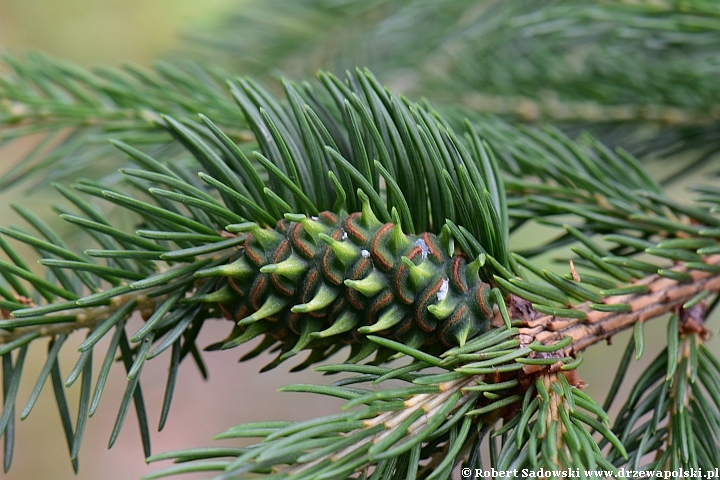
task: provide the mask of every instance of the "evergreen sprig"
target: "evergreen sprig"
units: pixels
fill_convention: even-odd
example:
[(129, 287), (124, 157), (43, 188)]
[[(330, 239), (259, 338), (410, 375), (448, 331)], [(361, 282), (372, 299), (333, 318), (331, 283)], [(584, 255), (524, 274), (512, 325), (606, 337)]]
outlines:
[(234, 140), (249, 141), (253, 138), (244, 128), (242, 117), (232, 104), (224, 83), (227, 74), (218, 68), (204, 68), (192, 62), (160, 62), (152, 69), (129, 64), (117, 69), (104, 66), (89, 70), (35, 51), (23, 59), (6, 52), (2, 58), (6, 72), (0, 80), (0, 147), (31, 135), (44, 134), (44, 138), (0, 179), (0, 189), (6, 189), (27, 178), (49, 181), (61, 180), (88, 170), (103, 174), (110, 174), (110, 169), (98, 169), (98, 160), (112, 157), (116, 152), (107, 139), (121, 140), (137, 145), (153, 146), (156, 154), (170, 156), (182, 153), (173, 144), (172, 139), (162, 126), (161, 114), (172, 114), (184, 120), (196, 121), (194, 116), (201, 111), (216, 118)]
[[(153, 457), (184, 462), (158, 474), (219, 470), (228, 479), (251, 472), (272, 473), (271, 478), (341, 478), (357, 472), (369, 478), (445, 478), (459, 462), (480, 469), (480, 441), (490, 433), (493, 464), (510, 468), (614, 468), (660, 441), (668, 456), (653, 466), (708, 465), (713, 457), (705, 450), (677, 441), (697, 407), (714, 401), (716, 361), (703, 345), (706, 314), (716, 306), (720, 282), (720, 197), (715, 187), (702, 187), (694, 205), (672, 201), (629, 153), (610, 150), (589, 136), (576, 143), (555, 129), (514, 128), (495, 120), (451, 122), (426, 104), (416, 105), (384, 88), (368, 71), (356, 71), (343, 80), (323, 72), (319, 87), (285, 82), (282, 102), (248, 79), (233, 80), (229, 89), (257, 143), (253, 152), (204, 115), (198, 123), (164, 115), (158, 122), (193, 161), (163, 162), (125, 142), (113, 142), (136, 166), (122, 169), (122, 186), (84, 179), (58, 190), (73, 206), (57, 208), (63, 218), (87, 233), (97, 244), (71, 248), (51, 227), (22, 207), (15, 208), (33, 231), (20, 227), (1, 228), (0, 246), (9, 260), (0, 262), (0, 298), (5, 402), (0, 424), (8, 445), (12, 445), (14, 410), (28, 344), (49, 338), (48, 358), (22, 416), (26, 417), (50, 375), (75, 469), (87, 415), (95, 411), (118, 351), (129, 380), (110, 442), (116, 439), (132, 402), (137, 411), (146, 456), (150, 456), (149, 429), (139, 381), (145, 361), (173, 348), (160, 426), (167, 420), (179, 363), (189, 355), (204, 369), (197, 338), (205, 319), (227, 316), (222, 309), (238, 297), (222, 277), (247, 274), (234, 260), (251, 234), (259, 243), (278, 236), (278, 221), (293, 221), (312, 233), (314, 216), (328, 211), (341, 216), (357, 212), (400, 231), (441, 236), (450, 256), (469, 258), (468, 271), (491, 288), (490, 326), (441, 354), (438, 344), (402, 342), (384, 329), (358, 329), (347, 365), (319, 367), (321, 371), (358, 373), (331, 386), (295, 386), (287, 389), (347, 398), (347, 409), (365, 404), (367, 408), (297, 424), (272, 422), (234, 428), (226, 436), (259, 436), (265, 441), (246, 449), (198, 449)], [(665, 390), (673, 400), (646, 429), (623, 414), (612, 432), (604, 409), (582, 392), (577, 371), (581, 351), (621, 330), (634, 327), (634, 349), (642, 352), (644, 322), (677, 309), (669, 330)], [(318, 363), (345, 346), (308, 327), (287, 337), (275, 337), (251, 314), (211, 349), (235, 347), (261, 335), (264, 339), (245, 359), (272, 348), (280, 351), (271, 367), (308, 348), (310, 355), (297, 369)], [(64, 384), (81, 383), (80, 418), (73, 427), (56, 357), (68, 333), (87, 328), (79, 359)], [(510, 251), (510, 236), (534, 218), (556, 229), (556, 239), (535, 241), (525, 252)], [(137, 216), (137, 230), (131, 233), (111, 223), (93, 203), (94, 198)], [(531, 257), (571, 245), (570, 268), (547, 270)], [(17, 241), (38, 252), (45, 275), (35, 273), (12, 246)], [(96, 345), (106, 334), (112, 337), (99, 374), (90, 370)], [(143, 312), (147, 322), (137, 331), (126, 331), (126, 319), (135, 311)], [(604, 454), (592, 439), (593, 430), (614, 447)], [(391, 358), (411, 358), (399, 368), (383, 365)], [(4, 466), (9, 467), (13, 448), (7, 447)], [(402, 387), (384, 385), (390, 379), (406, 382)], [(367, 365), (358, 364), (374, 351), (377, 356)], [(361, 382), (372, 382), (381, 387), (358, 389)], [(648, 385), (660, 380), (653, 369)]]
[(439, 3), (419, 0), (390, 1), (305, 0), (294, 2), (250, 1), (212, 29), (192, 35), (190, 50), (258, 76), (278, 73), (303, 79), (321, 68), (338, 73), (359, 65), (369, 65), (380, 78), (405, 94), (426, 97), (462, 110), (463, 117), (474, 112), (491, 113), (527, 123), (549, 121), (576, 135), (588, 129), (610, 146), (621, 145), (638, 155), (694, 152), (685, 174), (668, 177), (671, 182), (708, 164), (717, 150), (718, 100), (716, 52), (720, 41), (717, 4), (712, 0), (665, 2), (588, 1), (572, 0), (509, 2), (447, 0)]
[[(306, 78), (320, 68), (339, 74), (358, 65), (367, 65), (399, 93), (432, 98), (449, 120), (456, 116), (451, 109), (459, 109), (459, 118), (490, 113), (525, 122), (551, 121), (574, 136), (587, 128), (607, 146), (622, 145), (639, 156), (693, 151), (686, 173), (703, 168), (717, 149), (718, 100), (716, 51), (720, 41), (717, 5), (711, 0), (687, 2), (596, 2), (575, 0), (511, 2), (450, 0), (427, 2), (421, 0), (385, 1), (310, 0), (294, 1), (249, 1), (210, 31), (194, 33), (189, 48), (214, 65), (223, 62), (237, 71), (265, 78), (278, 72), (294, 78)], [(59, 179), (79, 171), (114, 153), (105, 140), (110, 138), (156, 146), (155, 155), (180, 154), (159, 123), (159, 114), (171, 114), (179, 120), (195, 121), (194, 114), (202, 111), (236, 141), (252, 142), (236, 109), (230, 108), (223, 83), (228, 75), (216, 67), (169, 61), (149, 70), (131, 65), (118, 69), (103, 67), (91, 71), (37, 53), (22, 59), (7, 55), (3, 64), (12, 72), (0, 81), (2, 140), (8, 141), (38, 132), (48, 135), (0, 185), (5, 187), (29, 174), (59, 163), (48, 178)], [(685, 174), (663, 179), (672, 183)]]
[[(668, 468), (675, 470), (712, 469), (718, 459), (717, 450), (709, 446), (717, 444), (717, 431), (713, 428), (717, 421), (717, 362), (702, 341), (708, 333), (697, 321), (699, 312), (691, 308), (682, 319), (677, 315), (672, 315), (668, 323), (668, 347), (657, 356), (637, 381), (613, 428), (629, 452), (629, 469), (662, 470)], [(616, 451), (611, 450), (607, 459), (619, 464)], [(664, 452), (648, 460), (645, 453), (657, 451)]]

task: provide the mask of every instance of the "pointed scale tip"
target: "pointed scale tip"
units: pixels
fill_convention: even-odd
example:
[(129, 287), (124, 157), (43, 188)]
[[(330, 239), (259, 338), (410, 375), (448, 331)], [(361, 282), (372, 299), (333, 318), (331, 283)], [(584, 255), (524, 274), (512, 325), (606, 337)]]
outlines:
[(253, 323), (273, 315), (287, 306), (288, 300), (277, 297), (273, 295), (270, 295), (261, 307), (257, 311), (238, 322), (238, 325), (245, 325)]
[(260, 373), (263, 373), (271, 370), (275, 368), (281, 364), (285, 359), (284, 359), (282, 354), (281, 354), (272, 361), (260, 369)]
[(358, 324), (360, 320), (359, 316), (349, 311), (343, 313), (334, 321), (332, 326), (325, 330), (316, 332), (310, 334), (310, 338), (324, 338), (344, 333), (351, 330)]
[(427, 308), (430, 313), (439, 320), (443, 320), (451, 315), (457, 306), (457, 302), (451, 301), (447, 297), (438, 303), (433, 305), (429, 305)]
[(198, 294), (188, 298), (182, 299), (183, 303), (225, 303), (233, 300), (237, 297), (229, 285), (225, 285), (221, 288), (214, 292), (206, 294)]
[(329, 246), (343, 265), (347, 266), (356, 261), (360, 254), (360, 250), (349, 241), (340, 241), (336, 240), (324, 233), (318, 234), (318, 238)]
[(239, 336), (222, 344), (220, 348), (222, 350), (226, 350), (243, 344), (251, 340), (264, 333), (269, 327), (269, 322), (257, 322), (252, 324)]
[(395, 255), (406, 250), (411, 243), (405, 234), (402, 229), (400, 217), (394, 206), (391, 213), (393, 226), (389, 243), (388, 245)]
[(469, 317), (465, 317), (462, 321), (462, 325), (456, 329), (453, 335), (458, 344), (461, 348), (465, 345), (470, 335), (472, 327)]
[(312, 318), (303, 323), (302, 329), (300, 333), (300, 336), (294, 347), (290, 350), (282, 354), (279, 358), (282, 362), (283, 361), (295, 355), (305, 348), (313, 339), (312, 334), (320, 330), (322, 323), (322, 319)]
[(200, 270), (193, 275), (197, 278), (220, 277), (218, 276), (237, 278), (245, 278), (255, 274), (256, 270), (246, 262), (245, 257), (242, 257), (231, 263)]
[(290, 372), (298, 372), (303, 370), (329, 357), (337, 351), (335, 348), (342, 348), (342, 346), (337, 346), (328, 350), (326, 346), (311, 348), (310, 354), (307, 357), (303, 362), (290, 369)]
[(278, 341), (270, 335), (266, 335), (258, 345), (254, 349), (247, 353), (238, 360), (241, 362), (246, 361), (256, 357), (271, 348)]
[(307, 270), (308, 264), (306, 261), (299, 256), (293, 253), (286, 259), (278, 263), (266, 265), (260, 268), (260, 273), (281, 275), (292, 281), (296, 282), (300, 277)]
[(484, 266), (487, 258), (485, 254), (481, 253), (476, 259), (471, 262), (467, 264), (465, 275), (466, 275), (466, 280), (468, 284), (473, 284), (478, 280), (479, 276), (480, 269)]
[(227, 225), (225, 228), (229, 233), (241, 233), (248, 232), (252, 234), (261, 246), (265, 249), (270, 248), (274, 248), (275, 244), (279, 242), (284, 238), (281, 234), (274, 230), (260, 227), (258, 224), (251, 222), (245, 222), (243, 223)]
[(402, 256), (401, 260), (408, 268), (411, 281), (417, 287), (426, 285), (433, 277), (436, 271), (434, 265), (430, 262), (424, 259), (418, 266), (406, 256)]
[(362, 203), (361, 215), (360, 218), (363, 224), (366, 228), (371, 229), (376, 228), (382, 224), (378, 219), (374, 213), (372, 209), (370, 203), (369, 198), (361, 189), (357, 189), (357, 194)]
[(360, 280), (345, 279), (344, 283), (347, 287), (355, 290), (367, 297), (373, 297), (382, 290), (386, 285), (385, 277), (376, 271), (374, 271), (365, 278)]
[(358, 329), (359, 332), (365, 334), (376, 333), (390, 328), (400, 322), (404, 318), (405, 312), (405, 308), (395, 305), (386, 310), (378, 319), (378, 321), (372, 325), (362, 327)]
[(369, 356), (375, 351), (377, 350), (377, 345), (373, 342), (369, 340), (365, 340), (362, 344), (354, 344), (351, 348), (350, 356), (345, 363), (355, 364), (363, 360)]
[(290, 309), (294, 313), (306, 313), (323, 309), (331, 304), (337, 297), (339, 293), (337, 289), (324, 284), (320, 286), (320, 287), (314, 297), (308, 302), (304, 304), (295, 305)]
[(438, 239), (440, 243), (444, 248), (448, 256), (452, 256), (455, 255), (455, 245), (454, 238), (450, 229), (449, 225), (445, 224), (442, 228), (440, 234), (438, 235)]
[(317, 217), (308, 218), (307, 216), (300, 214), (286, 214), (284, 218), (301, 224), (304, 229), (316, 243), (320, 234), (326, 234), (331, 230), (316, 219)]

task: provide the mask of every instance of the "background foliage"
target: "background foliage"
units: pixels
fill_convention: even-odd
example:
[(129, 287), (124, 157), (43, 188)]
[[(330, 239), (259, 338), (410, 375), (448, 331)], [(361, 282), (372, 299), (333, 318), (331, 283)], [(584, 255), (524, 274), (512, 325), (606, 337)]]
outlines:
[[(0, 2), (0, 48), (16, 52), (37, 49), (89, 67), (98, 63), (113, 65), (126, 60), (148, 66), (159, 56), (178, 47), (182, 34), (197, 27), (197, 22), (213, 23), (224, 10), (237, 4), (234, 0), (221, 0), (209, 2), (178, 1), (156, 2), (100, 2), (76, 0), (59, 3), (52, 1), (9, 1)], [(81, 454), (80, 477), (73, 474), (54, 398), (49, 390), (44, 392), (30, 417), (18, 425), (14, 466), (3, 478), (22, 480), (37, 478), (77, 479), (82, 478), (104, 478), (121, 480), (136, 478), (157, 468), (143, 463), (136, 418), (130, 414), (126, 426), (112, 450), (107, 449), (108, 425), (112, 425), (126, 381), (119, 369), (111, 373), (105, 402), (87, 426), (86, 437)], [(278, 388), (305, 376), (311, 382), (311, 372), (302, 372), (289, 379), (286, 370), (277, 369), (259, 377), (256, 372), (268, 361), (264, 357), (241, 365), (221, 354), (208, 359), (209, 379), (204, 381), (195, 366), (182, 365), (178, 388), (189, 393), (175, 398), (172, 417), (179, 421), (170, 423), (162, 433), (155, 432), (153, 443), (156, 452), (192, 446), (195, 437), (209, 440), (211, 436), (227, 428), (229, 418), (237, 423), (255, 420), (254, 411), (264, 412), (263, 417), (277, 417), (290, 413), (284, 403), (267, 401), (276, 396)], [(64, 226), (48, 206), (48, 202), (58, 200), (54, 195), (44, 195), (39, 191), (28, 194), (19, 186), (0, 194), (2, 225), (20, 222), (20, 217), (7, 207), (10, 202), (20, 202), (63, 230)], [(166, 361), (145, 368), (143, 375), (147, 375), (145, 393), (148, 406), (152, 424), (157, 424), (167, 371)], [(33, 139), (0, 150), (0, 171), (5, 171), (30, 149)], [(317, 403), (303, 402), (307, 410), (297, 412), (297, 420), (324, 414), (329, 408), (338, 408), (341, 402), (320, 398)], [(29, 350), (27, 363), (28, 375), (39, 372), (44, 362), (45, 346), (38, 344)], [(64, 371), (68, 373), (77, 358), (72, 344), (68, 344), (62, 356)], [(200, 424), (193, 424), (199, 402), (215, 413)], [(204, 341), (208, 345), (227, 333), (225, 327), (218, 323), (216, 332), (208, 331)], [(31, 382), (21, 382), (20, 398), (27, 398), (33, 386)], [(77, 385), (68, 391), (68, 400), (73, 406), (77, 402), (79, 389)], [(249, 407), (243, 411), (223, 397), (226, 393)], [(33, 461), (41, 444), (43, 461)], [(244, 381), (228, 381), (223, 374), (226, 370), (231, 379)], [(83, 340), (79, 336), (73, 343), (78, 344)], [(106, 401), (113, 396), (118, 402)], [(98, 356), (96, 370), (102, 361)]]

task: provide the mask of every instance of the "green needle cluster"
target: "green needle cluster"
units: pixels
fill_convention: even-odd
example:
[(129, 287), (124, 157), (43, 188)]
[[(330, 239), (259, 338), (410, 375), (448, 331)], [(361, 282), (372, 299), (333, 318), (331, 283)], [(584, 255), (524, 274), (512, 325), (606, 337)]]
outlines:
[[(4, 468), (10, 469), (17, 411), (27, 419), (46, 384), (51, 382), (72, 464), (77, 471), (87, 419), (96, 412), (114, 364), (121, 361), (128, 381), (108, 443), (114, 444), (132, 405), (135, 409), (147, 461), (174, 459), (177, 464), (148, 475), (150, 479), (190, 472), (211, 472), (219, 478), (320, 479), (446, 479), (457, 468), (511, 470), (714, 469), (720, 462), (720, 364), (708, 347), (710, 316), (720, 301), (720, 188), (713, 184), (694, 187), (695, 199), (674, 200), (635, 156), (587, 134), (573, 138), (576, 126), (518, 126), (465, 109), (434, 109), (428, 102), (416, 103), (384, 86), (369, 70), (354, 69), (341, 77), (322, 71), (316, 83), (282, 82), (279, 97), (248, 78), (229, 79), (221, 71), (192, 64), (88, 72), (39, 54), (24, 59), (6, 58), (14, 73), (0, 80), (2, 143), (44, 131), (45, 142), (0, 180), (0, 187), (24, 178), (49, 179), (63, 202), (53, 208), (73, 232), (72, 240), (22, 205), (12, 205), (24, 224), (0, 226), (0, 353), (4, 378), (0, 431), (5, 437)], [(237, 348), (246, 360), (269, 350), (277, 355), (266, 370), (307, 351), (295, 370), (311, 367), (325, 374), (340, 374), (331, 385), (292, 385), (282, 390), (345, 398), (344, 410), (304, 422), (264, 421), (230, 428), (217, 438), (259, 438), (252, 446), (197, 448), (151, 456), (148, 416), (140, 382), (145, 364), (168, 351), (170, 360), (159, 428), (168, 422), (181, 362), (191, 357), (205, 376), (204, 351)], [(529, 35), (565, 45), (569, 34), (594, 24), (599, 48), (615, 51), (612, 34), (650, 35), (672, 53), (715, 43), (717, 11), (708, 2), (694, 2), (682, 13), (662, 6), (552, 2), (507, 3), (481, 2), (471, 12), (464, 2), (344, 2), (362, 23), (384, 9), (389, 20), (414, 12), (412, 26), (473, 13), (458, 32), (430, 30), (422, 41), (452, 46), (448, 36), (478, 40), (466, 47), (480, 56), (489, 37), (499, 56)], [(696, 95), (715, 101), (715, 90), (695, 68), (686, 88), (677, 88), (679, 62), (664, 72), (665, 86), (652, 91), (643, 82), (597, 88), (594, 102), (629, 101), (629, 92), (642, 92), (669, 107), (701, 111)], [(582, 351), (625, 330), (633, 332), (604, 406), (583, 392)], [(462, 98), (470, 79), (494, 79), (485, 84), (492, 95), (539, 97), (519, 63), (504, 81), (490, 56), (477, 63), (452, 63), (459, 90), (448, 87), (438, 100)], [(608, 414), (632, 360), (646, 351), (645, 323), (670, 314), (664, 350), (638, 379), (613, 422)], [(27, 400), (19, 395), (30, 345), (47, 343), (47, 357)], [(59, 357), (68, 337), (81, 329), (86, 335), (68, 375), (61, 374)], [(104, 157), (117, 159), (120, 175), (65, 179)], [(211, 319), (227, 319), (228, 335), (209, 346), (197, 344), (204, 325)], [(583, 101), (582, 70), (564, 91), (563, 101)], [(73, 415), (64, 388), (81, 385), (77, 414)], [(284, 8), (303, 13), (318, 2), (283, 2)], [(346, 362), (328, 366), (325, 361), (340, 350), (350, 350)], [(560, 88), (548, 66), (540, 71), (549, 88)], [(330, 9), (324, 12), (340, 26), (348, 12)], [(144, 318), (140, 327), (128, 319), (137, 312)], [(593, 71), (603, 65), (601, 56), (590, 60)], [(703, 149), (714, 125), (701, 132)], [(658, 73), (658, 64), (650, 62), (645, 73)], [(263, 48), (287, 48), (280, 40)], [(602, 139), (618, 140), (599, 128)], [(701, 62), (696, 50), (687, 62)]]

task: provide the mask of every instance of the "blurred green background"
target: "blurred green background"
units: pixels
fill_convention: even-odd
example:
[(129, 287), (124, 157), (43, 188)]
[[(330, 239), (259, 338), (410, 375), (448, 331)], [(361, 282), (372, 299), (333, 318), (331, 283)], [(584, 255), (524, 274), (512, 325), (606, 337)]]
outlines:
[(174, 48), (183, 32), (206, 25), (214, 21), (229, 7), (239, 3), (235, 0), (207, 0), (200, 2), (189, 0), (107, 0), (100, 2), (89, 0), (69, 0), (60, 2), (49, 0), (3, 0), (0, 4), (0, 44), (5, 49), (10, 48), (17, 52), (34, 48), (89, 66), (96, 63), (126, 60), (148, 65), (154, 58)]
[[(35, 49), (90, 67), (98, 63), (114, 65), (124, 60), (150, 66), (153, 59), (170, 53), (179, 47), (184, 32), (213, 24), (225, 12), (240, 5), (237, 0), (151, 0), (65, 0), (1, 0), (0, 5), (0, 49), (20, 53)], [(260, 419), (306, 419), (336, 410), (340, 403), (298, 394), (279, 394), (275, 391), (283, 385), (318, 380), (310, 371), (288, 377), (286, 367), (259, 376), (256, 372), (273, 358), (266, 354), (250, 362), (238, 364), (239, 351), (205, 355), (210, 377), (207, 382), (203, 381), (195, 365), (188, 362), (182, 366), (168, 423), (163, 432), (153, 432), (153, 453), (214, 443), (211, 436), (237, 424)], [(145, 465), (134, 409), (130, 410), (119, 438), (112, 450), (106, 448), (126, 382), (121, 368), (114, 368), (97, 413), (89, 422), (80, 455), (80, 467), (78, 477), (73, 472), (51, 385), (45, 384), (40, 400), (27, 420), (16, 424), (17, 437), (13, 465), (8, 475), (0, 476), (9, 480), (43, 480), (84, 479), (117, 480), (135, 479), (160, 467)], [(157, 430), (167, 374), (168, 357), (146, 365), (141, 383), (152, 429)], [(43, 191), (26, 194), (21, 187), (0, 195), (0, 223), (7, 225), (19, 220), (7, 206), (11, 202), (22, 203), (52, 222), (53, 215), (48, 206), (59, 197)], [(37, 342), (28, 353), (26, 380), (21, 385), (18, 409), (22, 409), (45, 359), (45, 342)], [(30, 138), (26, 144), (12, 145), (13, 149), (0, 150), (0, 174), (33, 145)], [(224, 338), (228, 332), (228, 321), (210, 322), (199, 344), (206, 345)], [(63, 348), (63, 375), (67, 375), (77, 359), (75, 348)], [(79, 384), (67, 391), (71, 412), (77, 408)], [(81, 332), (67, 342), (77, 346), (85, 337)], [(103, 359), (99, 355), (94, 358), (94, 371), (98, 371)], [(199, 474), (182, 478), (204, 478), (208, 475)]]

